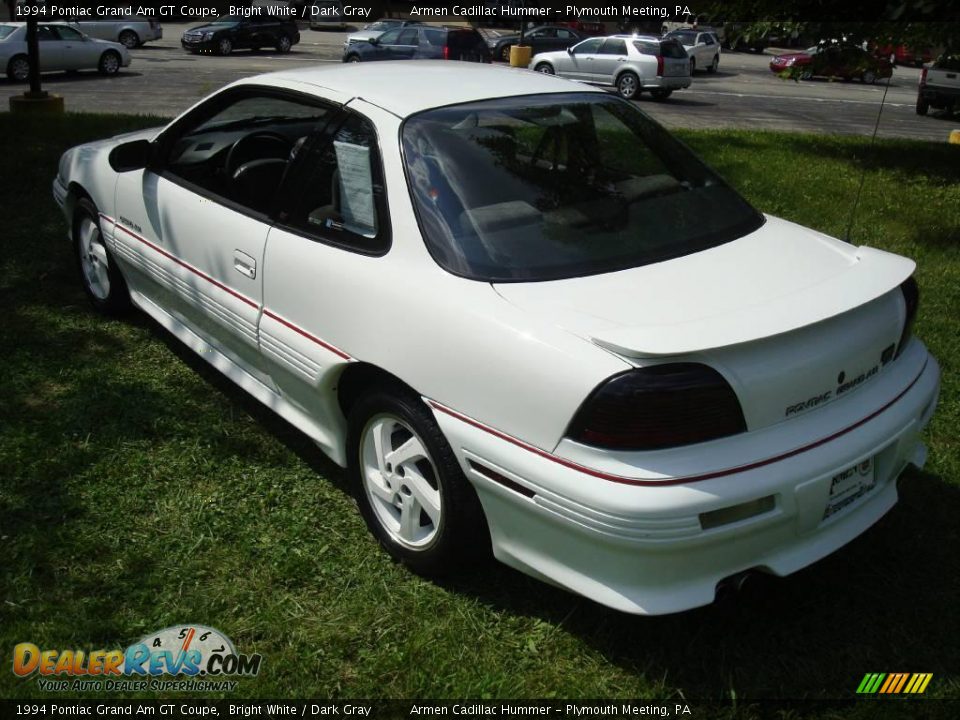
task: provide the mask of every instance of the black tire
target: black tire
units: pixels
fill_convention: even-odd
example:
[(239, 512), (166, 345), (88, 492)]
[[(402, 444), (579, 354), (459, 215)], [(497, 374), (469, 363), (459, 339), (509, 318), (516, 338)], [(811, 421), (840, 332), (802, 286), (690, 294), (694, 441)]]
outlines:
[(555, 71), (553, 67), (548, 63), (546, 62), (541, 62), (534, 68), (536, 72), (549, 75), (554, 75)]
[(672, 93), (672, 89), (656, 89), (651, 91), (651, 96), (654, 100), (658, 101), (662, 101), (668, 99)]
[[(384, 384), (372, 388), (353, 405), (349, 412), (347, 438), (348, 472), (360, 511), (370, 531), (391, 556), (418, 574), (435, 577), (450, 574), (490, 556), (490, 534), (476, 492), (464, 476), (458, 461), (423, 400), (416, 394), (400, 386)], [(440, 519), (430, 542), (416, 549), (405, 544), (385, 527), (378, 514), (386, 505), (380, 504), (380, 511), (374, 509), (362, 476), (364, 463), (362, 442), (367, 431), (373, 432), (374, 423), (385, 418), (397, 419), (413, 430), (430, 457), (431, 486), (440, 493)], [(402, 496), (404, 492), (410, 497), (399, 470), (392, 476), (398, 503), (407, 502)], [(411, 437), (401, 429), (397, 443)]]
[(866, 70), (861, 74), (860, 79), (862, 83), (867, 84), (876, 84), (876, 73), (870, 70)]
[(7, 68), (7, 75), (10, 80), (14, 82), (26, 82), (29, 78), (29, 58), (25, 55), (16, 55), (9, 60)]
[(357, 54), (352, 54), (347, 57), (346, 62), (351, 63), (357, 63), (361, 62), (361, 57)]
[(696, 59), (694, 58), (690, 58), (690, 73), (691, 77), (695, 74), (696, 70)]
[(277, 52), (282, 53), (289, 53), (292, 47), (292, 42), (290, 38), (285, 34), (281, 34), (277, 39), (276, 48)]
[(123, 30), (118, 37), (118, 42), (123, 45), (128, 49), (133, 49), (139, 47), (141, 43), (140, 39), (136, 32), (129, 30)]
[[(77, 202), (73, 217), (72, 230), (74, 253), (83, 289), (94, 308), (102, 314), (115, 317), (125, 314), (131, 307), (127, 285), (114, 259), (102, 239), (99, 214), (95, 205), (88, 198), (81, 198)], [(84, 270), (84, 246), (81, 235), (85, 220), (89, 220), (95, 227), (97, 236), (95, 242), (103, 248), (103, 255), (107, 261), (107, 275), (109, 282), (109, 288), (105, 294), (97, 291)]]
[(510, 62), (510, 57), (511, 45), (508, 44), (501, 47), (499, 51), (499, 57), (502, 61), (506, 62)]
[(929, 108), (929, 102), (923, 98), (918, 98), (916, 105), (916, 114), (922, 116), (927, 115)]
[(639, 78), (635, 73), (627, 71), (621, 74), (617, 79), (616, 87), (618, 95), (623, 98), (629, 100), (637, 98), (641, 93), (641, 86)]
[(108, 50), (101, 55), (98, 65), (98, 69), (101, 74), (109, 76), (117, 74), (122, 66), (122, 60), (120, 55), (116, 51)]
[(227, 56), (231, 54), (233, 49), (232, 39), (231, 41), (229, 37), (223, 37), (217, 40), (216, 49), (217, 54), (223, 56)]

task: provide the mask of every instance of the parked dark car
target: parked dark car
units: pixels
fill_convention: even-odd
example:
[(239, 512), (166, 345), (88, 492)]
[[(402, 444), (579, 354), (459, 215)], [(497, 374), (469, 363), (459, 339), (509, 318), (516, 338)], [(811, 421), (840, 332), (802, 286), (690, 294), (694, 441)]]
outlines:
[(235, 49), (251, 49), (255, 51), (263, 48), (270, 47), (281, 53), (287, 52), (300, 41), (300, 35), (295, 19), (264, 16), (245, 17), (234, 15), (227, 15), (208, 24), (186, 30), (182, 35), (181, 44), (184, 49), (194, 53), (202, 51), (212, 51), (221, 55), (228, 55)]
[(769, 66), (772, 72), (780, 74), (789, 71), (797, 72), (800, 79), (810, 79), (814, 77), (833, 77), (845, 80), (858, 79), (865, 83), (873, 83), (877, 80), (892, 77), (892, 65), (884, 58), (877, 58), (858, 46), (835, 43), (821, 43), (802, 52), (785, 54), (772, 59)]
[(461, 27), (440, 27), (415, 26), (388, 30), (378, 37), (348, 45), (344, 51), (343, 62), (422, 59), (458, 60), (491, 63), (491, 53), (482, 36), (474, 29)]
[[(531, 46), (533, 55), (544, 52), (559, 50), (564, 50), (576, 44), (587, 37), (587, 35), (571, 28), (554, 26), (540, 26), (532, 29), (524, 33), (524, 45)], [(513, 34), (491, 38), (488, 42), (494, 58), (509, 62), (510, 48), (520, 43), (520, 34)]]

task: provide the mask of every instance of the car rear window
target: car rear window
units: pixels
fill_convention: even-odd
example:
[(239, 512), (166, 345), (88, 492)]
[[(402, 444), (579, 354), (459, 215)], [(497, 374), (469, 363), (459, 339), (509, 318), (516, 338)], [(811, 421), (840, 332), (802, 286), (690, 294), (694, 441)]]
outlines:
[(938, 59), (934, 65), (934, 68), (949, 71), (960, 71), (960, 55), (956, 55), (952, 56), (945, 56)]
[(765, 221), (759, 213), (672, 136), (633, 105), (602, 93), (566, 93), (493, 100), (435, 109), (412, 116), (403, 124), (402, 139), (408, 181), (425, 240), (436, 262), (455, 274), (483, 281), (529, 281), (573, 277), (634, 267), (682, 256), (722, 244), (755, 230)]
[(451, 48), (468, 48), (484, 44), (481, 36), (473, 30), (449, 30), (447, 40)]
[(677, 59), (686, 57), (687, 55), (686, 51), (682, 44), (675, 40), (664, 40), (661, 44), (661, 52), (664, 57)]

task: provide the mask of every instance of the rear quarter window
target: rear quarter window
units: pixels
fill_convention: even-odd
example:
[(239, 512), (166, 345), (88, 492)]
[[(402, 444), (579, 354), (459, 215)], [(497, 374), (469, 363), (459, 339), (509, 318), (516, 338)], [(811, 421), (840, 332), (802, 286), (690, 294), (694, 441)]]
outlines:
[(680, 43), (676, 41), (665, 41), (661, 43), (661, 53), (664, 57), (678, 59), (683, 58), (687, 56), (686, 51)]

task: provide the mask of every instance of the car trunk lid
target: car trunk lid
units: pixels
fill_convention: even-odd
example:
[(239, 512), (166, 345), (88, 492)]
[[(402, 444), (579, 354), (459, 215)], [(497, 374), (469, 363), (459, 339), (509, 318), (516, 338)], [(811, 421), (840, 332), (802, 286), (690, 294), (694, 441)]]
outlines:
[(857, 248), (782, 220), (769, 218), (763, 227), (741, 239), (684, 257), (618, 272), (549, 282), (498, 284), (494, 287), (507, 300), (638, 364), (676, 360), (707, 362), (723, 373), (738, 392), (750, 428), (768, 425), (846, 395), (876, 375), (891, 358), (904, 321), (903, 302), (896, 289), (914, 270), (913, 261), (868, 247)]

